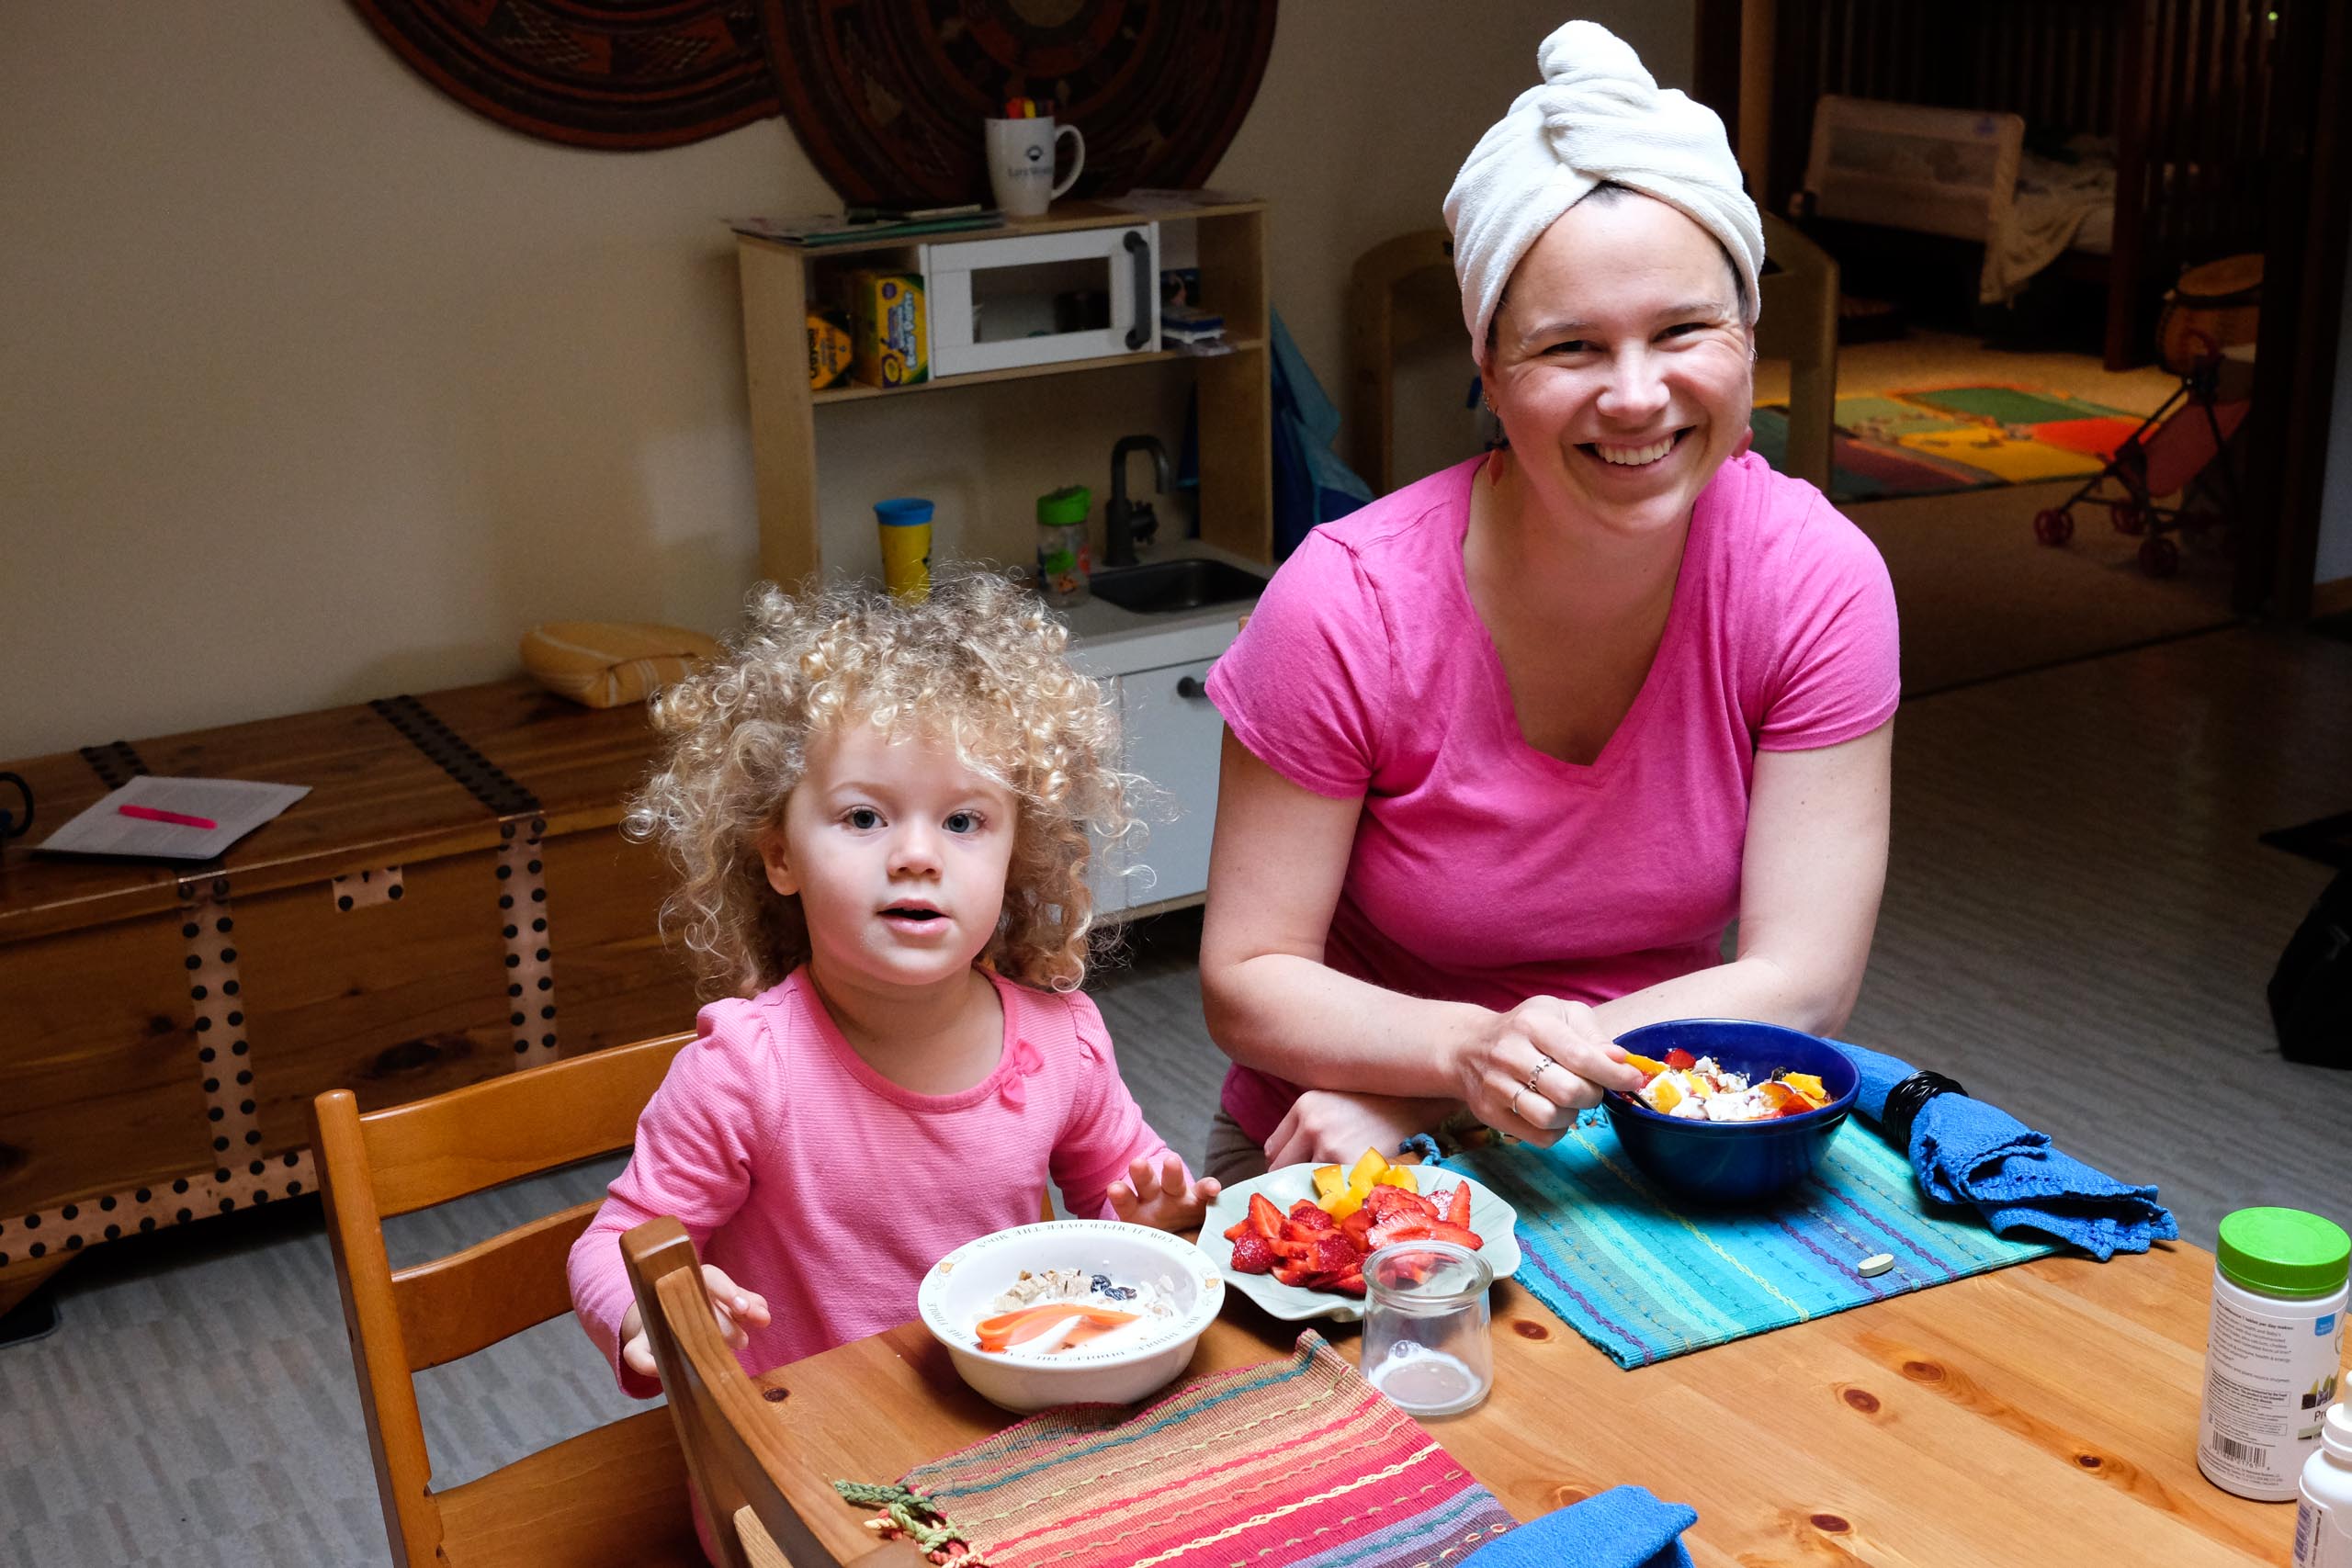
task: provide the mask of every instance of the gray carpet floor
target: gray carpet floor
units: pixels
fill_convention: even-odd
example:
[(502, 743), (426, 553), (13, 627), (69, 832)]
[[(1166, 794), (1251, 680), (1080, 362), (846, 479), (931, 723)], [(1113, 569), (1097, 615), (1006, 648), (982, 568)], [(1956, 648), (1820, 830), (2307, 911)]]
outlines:
[[(1947, 692), (1906, 704), (1897, 723), (1894, 860), (1870, 977), (1849, 1035), (1950, 1072), (2114, 1175), (2159, 1183), (2189, 1240), (2210, 1247), (2221, 1215), (2243, 1204), (2279, 1201), (2351, 1217), (2352, 1074), (2288, 1065), (2277, 1055), (2261, 993), (2278, 953), (2330, 873), (2256, 842), (2258, 833), (2352, 808), (2352, 643), (2265, 630), (2227, 630)], [(388, 1561), (328, 1251), (314, 1206), (288, 1204), (98, 1250), (59, 1277), (60, 1332), (0, 1352), (0, 1565), (323, 1565)], [(468, 1478), (628, 1409), (571, 1323), (560, 1320), (419, 1380), (438, 1484)], [(1203, 1029), (1195, 968), (1197, 913), (1148, 921), (1094, 986), (1133, 1088), (1163, 1135), (1192, 1156), (1202, 1148), (1222, 1063)], [(391, 1224), (394, 1266), (433, 1256), (598, 1191), (611, 1163), (535, 1180)]]

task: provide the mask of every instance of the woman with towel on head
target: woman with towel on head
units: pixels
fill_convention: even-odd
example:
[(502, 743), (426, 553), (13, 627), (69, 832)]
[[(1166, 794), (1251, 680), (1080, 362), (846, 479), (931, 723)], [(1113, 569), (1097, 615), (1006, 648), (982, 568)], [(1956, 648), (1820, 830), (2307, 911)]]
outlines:
[(1875, 548), (1815, 490), (1747, 453), (1762, 230), (1716, 116), (1677, 91), (1660, 92), (1629, 47), (1596, 24), (1571, 21), (1541, 46), (1542, 77), (1478, 142), (1444, 202), (1474, 355), (1508, 444), (1317, 529), (1283, 567), (1207, 686), (1227, 724), (1201, 966), (1210, 1032), (1232, 1058), (1207, 1166), (1227, 1181), (1299, 1160), (1345, 1160), (1463, 1117), (1549, 1145), (1606, 1089), (1639, 1087), (1613, 1036), (1658, 1019), (1728, 1015), (1832, 1032), (1856, 1001), (1883, 884), (1898, 645), (1892, 586)]

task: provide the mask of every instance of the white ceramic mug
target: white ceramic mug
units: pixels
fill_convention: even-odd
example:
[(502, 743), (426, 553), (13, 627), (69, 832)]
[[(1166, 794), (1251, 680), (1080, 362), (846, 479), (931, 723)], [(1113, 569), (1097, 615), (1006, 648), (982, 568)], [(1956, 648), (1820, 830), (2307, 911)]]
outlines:
[[(1066, 194), (1083, 169), (1084, 147), (1082, 135), (1075, 126), (1059, 126), (1049, 117), (1020, 118), (988, 118), (985, 122), (988, 167), (995, 205), (1009, 217), (1035, 217), (1045, 215), (1051, 201)], [(1072, 160), (1068, 175), (1057, 182), (1054, 178), (1058, 140), (1064, 136), (1074, 140)]]

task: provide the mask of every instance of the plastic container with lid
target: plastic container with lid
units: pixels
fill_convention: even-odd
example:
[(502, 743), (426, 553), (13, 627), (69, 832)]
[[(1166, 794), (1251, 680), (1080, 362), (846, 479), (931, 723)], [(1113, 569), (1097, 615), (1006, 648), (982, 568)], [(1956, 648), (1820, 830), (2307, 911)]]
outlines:
[(1091, 557), (1086, 528), (1091, 507), (1091, 492), (1085, 485), (1070, 485), (1039, 497), (1036, 505), (1037, 538), (1037, 580), (1040, 593), (1050, 606), (1064, 607), (1080, 603), (1090, 596)]
[(2204, 1476), (2225, 1490), (2259, 1501), (2294, 1499), (2306, 1461), (2320, 1444), (2324, 1416), (2336, 1391), (2344, 1345), (2348, 1269), (2352, 1271), (2352, 1237), (2330, 1219), (2292, 1209), (2260, 1206), (2238, 1211), (2223, 1218), (2219, 1229), (2198, 1457)]
[(2352, 1568), (2352, 1410), (2341, 1403), (2328, 1408), (2323, 1425), (2321, 1447), (2308, 1458), (2301, 1477), (2300, 1500), (2294, 1540), (2293, 1568)]
[(934, 505), (929, 499), (896, 498), (875, 502), (886, 587), (890, 593), (904, 599), (919, 600), (928, 597), (931, 587), (929, 568)]

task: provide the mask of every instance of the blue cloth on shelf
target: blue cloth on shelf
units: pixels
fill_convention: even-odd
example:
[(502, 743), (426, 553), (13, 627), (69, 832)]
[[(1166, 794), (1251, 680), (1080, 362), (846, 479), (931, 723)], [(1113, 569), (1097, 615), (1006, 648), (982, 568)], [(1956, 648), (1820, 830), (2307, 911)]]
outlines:
[(1294, 342), (1278, 312), (1270, 311), (1274, 546), (1276, 560), (1284, 559), (1317, 525), (1350, 513), (1374, 499), (1370, 487), (1338, 457), (1330, 446), (1340, 431), (1340, 418)]
[[(2156, 1201), (2157, 1188), (2121, 1183), (2052, 1146), (2049, 1138), (1997, 1108), (1964, 1094), (1944, 1093), (1926, 1101), (1914, 1122), (1907, 1154), (1924, 1192), (1938, 1201), (1973, 1204), (1997, 1235), (2030, 1229), (2072, 1244), (2103, 1261), (2119, 1252), (2145, 1252), (2153, 1241), (2177, 1238), (2175, 1216)], [(1881, 1121), (1889, 1091), (1915, 1070), (1898, 1058), (1842, 1042), (1831, 1042), (1854, 1063), (1861, 1078), (1855, 1107), (1874, 1122)]]
[(1479, 1547), (1462, 1560), (1462, 1568), (1693, 1568), (1693, 1560), (1679, 1538), (1697, 1520), (1697, 1513), (1686, 1505), (1664, 1503), (1644, 1487), (1626, 1483), (1549, 1513)]

